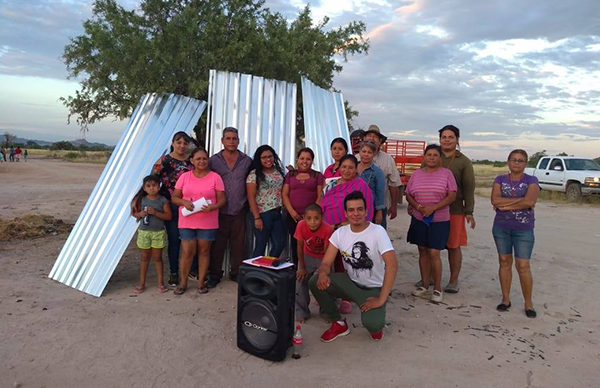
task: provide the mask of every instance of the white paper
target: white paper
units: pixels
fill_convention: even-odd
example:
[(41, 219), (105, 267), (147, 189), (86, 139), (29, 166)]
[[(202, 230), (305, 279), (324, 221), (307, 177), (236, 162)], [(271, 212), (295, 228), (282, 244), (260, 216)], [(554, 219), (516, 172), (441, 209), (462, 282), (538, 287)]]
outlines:
[(211, 204), (211, 200), (207, 200), (203, 197), (201, 197), (201, 198), (193, 202), (194, 208), (194, 210), (190, 211), (187, 208), (183, 207), (182, 211), (182, 215), (186, 217), (190, 215), (201, 211), (202, 206), (207, 206)]

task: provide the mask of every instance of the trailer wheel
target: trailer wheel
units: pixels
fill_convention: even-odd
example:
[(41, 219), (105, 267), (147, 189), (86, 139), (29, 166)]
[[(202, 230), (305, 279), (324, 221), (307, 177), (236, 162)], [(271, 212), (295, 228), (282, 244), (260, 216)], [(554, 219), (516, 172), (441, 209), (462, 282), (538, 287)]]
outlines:
[(582, 193), (580, 184), (578, 182), (569, 183), (566, 189), (566, 197), (569, 202), (576, 202), (580, 201), (582, 197)]

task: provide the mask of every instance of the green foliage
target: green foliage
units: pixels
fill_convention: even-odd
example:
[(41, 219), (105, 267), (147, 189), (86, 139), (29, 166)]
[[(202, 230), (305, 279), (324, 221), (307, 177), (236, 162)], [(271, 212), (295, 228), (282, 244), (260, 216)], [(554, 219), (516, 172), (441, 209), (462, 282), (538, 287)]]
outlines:
[(49, 148), (51, 150), (75, 150), (78, 148), (70, 142), (68, 141), (61, 141), (57, 142), (53, 142)]
[(473, 164), (486, 165), (492, 166), (495, 167), (505, 167), (507, 163), (505, 162), (507, 161), (493, 161), (486, 159), (482, 160), (478, 160), (472, 161)]
[[(290, 24), (281, 14), (265, 9), (263, 0), (142, 0), (138, 11), (127, 11), (114, 0), (96, 0), (93, 7), (93, 17), (83, 23), (85, 34), (72, 38), (63, 55), (70, 77), (80, 79), (81, 88), (75, 95), (61, 99), (69, 111), (69, 119), (76, 115), (78, 124), (86, 131), (87, 125), (109, 116), (123, 119), (129, 116), (143, 94), (150, 92), (180, 94), (203, 100), (207, 99), (209, 69), (247, 73), (299, 84), (304, 75), (320, 87), (331, 89), (334, 74), (341, 72), (342, 66), (336, 55), (345, 63), (349, 55), (367, 53), (370, 44), (363, 37), (366, 27), (363, 22), (352, 22), (343, 27), (327, 29), (328, 17), (316, 23), (312, 19), (307, 5)], [(349, 121), (359, 113), (347, 107)]]
[(547, 156), (546, 150), (542, 150), (542, 151), (535, 152), (534, 154), (530, 155), (528, 163), (529, 168), (530, 167), (536, 167), (539, 161), (542, 157)]
[(69, 160), (75, 159), (79, 157), (80, 155), (76, 152), (67, 152), (63, 157), (64, 159)]
[(597, 161), (596, 162), (600, 164), (600, 157), (597, 158), (593, 160)]
[(569, 156), (567, 153), (563, 152), (559, 153), (558, 152), (557, 156)]

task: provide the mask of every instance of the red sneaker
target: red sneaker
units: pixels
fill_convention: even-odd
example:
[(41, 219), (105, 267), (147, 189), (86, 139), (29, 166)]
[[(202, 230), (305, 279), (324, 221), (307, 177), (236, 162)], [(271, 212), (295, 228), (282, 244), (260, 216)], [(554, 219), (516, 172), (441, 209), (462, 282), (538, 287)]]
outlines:
[(327, 343), (333, 341), (339, 337), (348, 335), (351, 332), (345, 318), (343, 319), (344, 325), (341, 325), (336, 321), (333, 322), (329, 329), (324, 332), (321, 337), (322, 341)]
[(370, 333), (370, 335), (371, 339), (377, 342), (381, 340), (382, 339), (384, 334), (383, 329), (378, 332), (374, 333)]

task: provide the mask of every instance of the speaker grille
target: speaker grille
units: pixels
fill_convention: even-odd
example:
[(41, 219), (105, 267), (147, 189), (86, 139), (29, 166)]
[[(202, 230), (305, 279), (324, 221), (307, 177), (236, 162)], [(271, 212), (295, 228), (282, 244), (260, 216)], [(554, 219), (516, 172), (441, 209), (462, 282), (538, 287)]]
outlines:
[(241, 319), (240, 323), (244, 334), (247, 340), (259, 351), (268, 351), (275, 345), (277, 338), (277, 331), (278, 329), (276, 319), (271, 309), (261, 302), (257, 301), (250, 301), (242, 306), (240, 315)]

